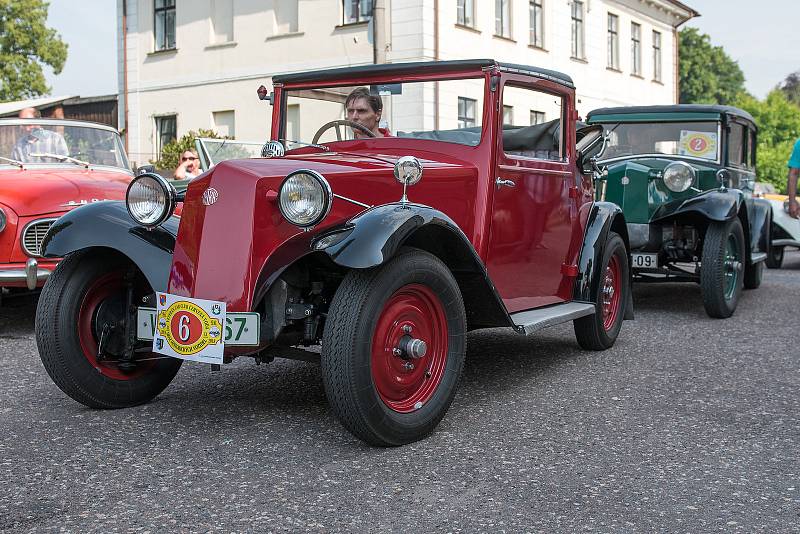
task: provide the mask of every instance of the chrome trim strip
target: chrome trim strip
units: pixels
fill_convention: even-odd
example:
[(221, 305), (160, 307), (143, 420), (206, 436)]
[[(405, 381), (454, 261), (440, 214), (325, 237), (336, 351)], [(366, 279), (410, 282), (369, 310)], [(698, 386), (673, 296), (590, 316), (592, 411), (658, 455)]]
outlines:
[(333, 197), (334, 197), (368, 209), (372, 208), (373, 206), (345, 197), (341, 195), (333, 193)]
[(751, 264), (755, 264), (766, 260), (767, 258), (767, 253), (763, 252), (758, 252), (760, 253), (752, 253), (751, 255), (750, 262)]

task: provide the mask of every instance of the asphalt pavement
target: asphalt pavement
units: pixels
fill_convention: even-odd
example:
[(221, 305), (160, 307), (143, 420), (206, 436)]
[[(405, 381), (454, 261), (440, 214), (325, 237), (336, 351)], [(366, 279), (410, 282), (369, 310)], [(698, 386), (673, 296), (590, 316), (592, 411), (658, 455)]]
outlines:
[(3, 302), (0, 318), (0, 531), (142, 532), (254, 532), (277, 531), (417, 532), (438, 531), (469, 532), (800, 532), (800, 330), (800, 253), (788, 253), (783, 270), (767, 271), (761, 289), (745, 292), (734, 317), (724, 320), (709, 319), (703, 311), (698, 285), (684, 284), (637, 286), (635, 293), (636, 321), (626, 322), (615, 348), (598, 354), (579, 350), (570, 325), (557, 326), (529, 339), (503, 329), (470, 333), (464, 376), (454, 404), (434, 434), (422, 442), (395, 449), (370, 448), (355, 439), (333, 419), (324, 396), (319, 368), (313, 364), (283, 360), (260, 366), (242, 360), (215, 372), (201, 364), (186, 363), (171, 386), (149, 405), (118, 411), (91, 411), (68, 398), (48, 379), (37, 353), (33, 330), (36, 299)]

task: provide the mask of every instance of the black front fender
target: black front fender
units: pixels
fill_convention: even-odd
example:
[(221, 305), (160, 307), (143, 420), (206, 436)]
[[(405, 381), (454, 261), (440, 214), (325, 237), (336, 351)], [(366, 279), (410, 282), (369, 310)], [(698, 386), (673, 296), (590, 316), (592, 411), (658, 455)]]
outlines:
[[(579, 274), (575, 281), (574, 294), (575, 301), (594, 302), (602, 274), (599, 270), (602, 263), (609, 232), (613, 230), (621, 236), (625, 244), (628, 255), (630, 254), (630, 243), (624, 216), (620, 207), (610, 202), (596, 202), (591, 205), (586, 225), (583, 244), (580, 254), (578, 264)], [(625, 306), (625, 319), (633, 319), (633, 307), (632, 296), (629, 284), (628, 301)]]
[(753, 199), (753, 212), (750, 221), (750, 247), (751, 253), (766, 253), (769, 249), (769, 245), (772, 238), (771, 233), (771, 226), (772, 210), (771, 205), (767, 199)]
[(743, 193), (735, 188), (725, 190), (710, 190), (684, 200), (678, 200), (666, 203), (657, 208), (651, 219), (651, 222), (663, 223), (682, 218), (690, 219), (697, 218), (720, 222), (728, 221), (736, 217), (744, 198)]
[(375, 207), (350, 220), (341, 230), (344, 237), (335, 243), (322, 249), (334, 263), (346, 268), (363, 269), (379, 266), (392, 259), (404, 245), (425, 250), (441, 259), (452, 272), (461, 290), (467, 313), (469, 328), (501, 326), (514, 326), (507, 310), (495, 288), (482, 261), (468, 238), (453, 220), (438, 210), (423, 205), (394, 203)]
[(91, 248), (106, 248), (115, 250), (127, 256), (143, 273), (154, 291), (166, 291), (179, 222), (178, 217), (172, 217), (162, 225), (152, 230), (148, 230), (136, 224), (128, 213), (124, 202), (116, 201), (94, 203), (80, 207), (64, 215), (55, 222), (44, 239), (42, 245), (42, 254), (46, 257), (63, 257), (70, 253)]

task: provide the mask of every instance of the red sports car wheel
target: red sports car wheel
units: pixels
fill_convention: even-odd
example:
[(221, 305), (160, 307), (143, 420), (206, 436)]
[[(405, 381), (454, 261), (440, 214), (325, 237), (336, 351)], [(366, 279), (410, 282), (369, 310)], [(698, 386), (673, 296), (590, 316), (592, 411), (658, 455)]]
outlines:
[(613, 328), (616, 323), (620, 310), (620, 297), (622, 293), (621, 280), (622, 282), (620, 262), (616, 256), (612, 256), (606, 268), (600, 295), (602, 302), (602, 309), (603, 327), (607, 331)]

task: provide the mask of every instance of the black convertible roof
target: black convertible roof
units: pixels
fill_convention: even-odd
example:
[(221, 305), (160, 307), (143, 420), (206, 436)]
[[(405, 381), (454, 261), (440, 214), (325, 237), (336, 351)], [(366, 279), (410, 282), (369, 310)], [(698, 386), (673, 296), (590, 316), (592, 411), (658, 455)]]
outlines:
[(732, 106), (716, 105), (690, 104), (676, 104), (674, 105), (636, 106), (620, 107), (613, 107), (596, 109), (589, 112), (586, 119), (590, 119), (594, 116), (605, 115), (639, 114), (658, 113), (713, 113), (721, 115), (730, 115), (742, 118), (755, 124), (754, 118), (747, 112), (741, 109)]
[(273, 83), (299, 83), (311, 81), (333, 81), (360, 76), (401, 74), (410, 70), (427, 73), (444, 72), (473, 68), (478, 69), (488, 67), (496, 67), (504, 71), (522, 73), (557, 82), (563, 85), (574, 88), (573, 80), (567, 75), (560, 72), (532, 66), (498, 62), (492, 59), (470, 59), (468, 60), (438, 61), (377, 64), (309, 71), (298, 73), (277, 75), (273, 76)]

